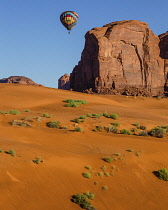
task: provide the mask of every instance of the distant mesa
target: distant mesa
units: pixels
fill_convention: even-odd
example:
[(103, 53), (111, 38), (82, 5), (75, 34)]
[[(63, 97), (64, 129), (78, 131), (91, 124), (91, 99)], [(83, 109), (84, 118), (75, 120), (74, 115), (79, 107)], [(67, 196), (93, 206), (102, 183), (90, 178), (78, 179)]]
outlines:
[[(94, 28), (86, 33), (85, 38), (85, 45), (79, 63), (74, 68), (67, 81), (68, 85), (66, 83), (65, 75), (59, 79), (63, 83), (59, 83), (59, 88), (64, 89), (71, 89), (75, 91), (92, 93), (107, 94), (117, 94), (149, 96), (163, 96), (168, 89), (168, 32), (157, 37), (148, 26), (148, 24), (137, 20), (125, 20), (123, 21), (118, 21), (107, 24), (102, 27)], [(63, 84), (65, 81), (65, 87)], [(70, 87), (69, 85), (70, 80)]]
[(58, 83), (58, 89), (60, 89), (69, 90), (70, 88), (70, 75), (66, 74), (65, 74), (59, 78)]
[(35, 83), (34, 81), (26, 77), (22, 76), (11, 76), (7, 78), (0, 79), (0, 83), (10, 83), (17, 84), (32, 85), (39, 86), (43, 86), (43, 85)]

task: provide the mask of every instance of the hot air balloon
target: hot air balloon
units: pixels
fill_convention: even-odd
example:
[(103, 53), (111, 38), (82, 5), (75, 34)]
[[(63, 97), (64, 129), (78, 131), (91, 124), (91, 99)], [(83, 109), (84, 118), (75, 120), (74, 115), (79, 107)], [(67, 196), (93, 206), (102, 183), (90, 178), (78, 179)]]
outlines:
[(67, 11), (63, 12), (60, 16), (60, 20), (61, 22), (68, 31), (69, 29), (69, 32), (70, 34), (70, 30), (77, 24), (78, 18), (78, 14), (72, 11)]

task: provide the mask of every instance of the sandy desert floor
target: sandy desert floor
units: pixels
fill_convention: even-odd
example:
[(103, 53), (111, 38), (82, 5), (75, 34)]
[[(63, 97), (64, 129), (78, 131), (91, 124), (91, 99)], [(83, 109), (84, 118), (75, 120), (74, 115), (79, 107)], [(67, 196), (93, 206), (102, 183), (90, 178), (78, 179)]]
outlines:
[[(0, 152), (0, 210), (81, 210), (79, 206), (71, 201), (71, 196), (78, 193), (91, 192), (95, 194), (95, 198), (92, 202), (93, 206), (98, 210), (151, 210), (164, 210), (168, 209), (168, 182), (159, 179), (152, 173), (162, 168), (168, 168), (168, 137), (166, 134), (164, 138), (157, 138), (150, 136), (127, 135), (121, 134), (108, 133), (103, 129), (97, 132), (92, 131), (96, 126), (100, 125), (103, 127), (115, 122), (120, 122), (119, 129), (130, 129), (136, 127), (131, 124), (138, 122), (149, 130), (156, 126), (168, 125), (168, 99), (164, 99), (137, 97), (93, 95), (49, 88), (32, 86), (8, 84), (0, 84), (0, 111), (18, 110), (21, 113), (17, 115), (7, 114), (0, 114), (0, 149), (7, 151), (11, 149), (15, 150), (16, 154), (14, 157), (4, 152)], [(70, 121), (88, 113), (96, 114), (105, 112), (110, 113), (118, 113), (119, 119), (115, 120), (103, 117), (97, 118), (86, 118), (84, 122), (78, 124)], [(77, 108), (71, 107), (65, 107), (64, 99), (72, 99), (87, 100), (88, 104), (78, 106)], [(31, 127), (14, 126), (9, 123), (15, 120), (21, 120), (24, 118), (30, 119)], [(69, 129), (48, 128), (45, 124), (50, 121), (61, 121), (61, 126), (65, 126)], [(89, 165), (92, 166), (90, 179), (84, 178), (81, 174), (89, 170), (84, 167)], [(105, 172), (111, 173), (109, 177), (105, 176), (97, 176), (97, 172), (104, 172), (101, 166), (106, 166)], [(106, 163), (101, 159), (107, 156), (112, 156), (115, 160), (110, 163)], [(36, 164), (32, 161), (39, 156), (44, 162)], [(73, 132), (74, 128), (78, 126), (82, 128), (82, 132)], [(44, 112), (52, 116), (51, 118), (43, 117)], [(102, 190), (102, 186), (107, 186), (108, 190)], [(127, 152), (130, 148), (134, 150), (133, 152)], [(26, 108), (31, 111), (25, 112)]]

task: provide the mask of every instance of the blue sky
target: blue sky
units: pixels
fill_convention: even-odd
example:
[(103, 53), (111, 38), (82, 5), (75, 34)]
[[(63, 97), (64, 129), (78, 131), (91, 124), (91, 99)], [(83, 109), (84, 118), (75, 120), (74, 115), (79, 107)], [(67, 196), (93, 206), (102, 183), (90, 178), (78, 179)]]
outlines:
[[(71, 1), (47, 0), (0, 0), (0, 78), (5, 78), (11, 76), (25, 76), (30, 78), (36, 82), (45, 86), (54, 88), (58, 88), (58, 80), (62, 75), (66, 73), (70, 74), (80, 59), (85, 41), (84, 36), (86, 32), (94, 27), (100, 27), (106, 24), (114, 21), (129, 20), (139, 20), (147, 23), (154, 33), (157, 35), (168, 31), (168, 11), (167, 13), (168, 4), (167, 0), (158, 1), (146, 0), (137, 1), (133, 0), (105, 0), (107, 1), (91, 0), (80, 1), (78, 0)], [(67, 10), (75, 11), (79, 16), (79, 20), (77, 24), (73, 29), (69, 35), (66, 29), (61, 24), (59, 18), (60, 14)]]

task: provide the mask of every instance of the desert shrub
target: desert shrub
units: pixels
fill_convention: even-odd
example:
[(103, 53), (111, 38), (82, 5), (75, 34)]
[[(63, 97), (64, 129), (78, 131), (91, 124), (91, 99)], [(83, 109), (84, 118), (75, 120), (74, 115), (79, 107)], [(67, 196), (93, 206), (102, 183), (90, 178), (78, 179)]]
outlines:
[(90, 192), (87, 192), (83, 194), (86, 195), (88, 199), (94, 200), (95, 195), (94, 194)]
[(118, 114), (114, 113), (112, 113), (111, 115), (110, 113), (110, 118), (115, 119), (115, 120), (118, 119)]
[(166, 181), (168, 181), (168, 170), (165, 168), (163, 168), (153, 173), (160, 179)]
[(88, 165), (84, 167), (87, 169), (90, 170), (92, 169), (92, 166)]
[(104, 174), (103, 172), (98, 172), (97, 175), (98, 176), (102, 177)]
[(140, 157), (141, 152), (140, 154), (140, 152), (136, 152), (135, 155), (138, 157)]
[(139, 126), (141, 124), (137, 122), (132, 124), (134, 126)]
[(107, 167), (108, 166), (103, 166), (100, 168), (104, 171), (106, 171)]
[(9, 123), (12, 125), (20, 126), (23, 127), (31, 127), (31, 124), (23, 120), (15, 120)]
[(77, 204), (82, 208), (88, 210), (95, 210), (95, 209), (92, 205), (90, 201), (86, 200), (88, 199), (87, 195), (83, 194), (79, 194), (81, 193), (74, 195), (73, 194), (71, 201)]
[(146, 130), (146, 126), (139, 126), (139, 129), (144, 130)]
[(49, 121), (51, 122), (47, 122), (46, 125), (50, 128), (58, 128), (60, 126), (60, 122), (58, 121)]
[(99, 113), (100, 114), (92, 114), (92, 117), (95, 118), (99, 118), (103, 115)]
[(100, 125), (98, 126), (96, 126), (94, 130), (93, 128), (93, 131), (101, 131), (102, 130), (102, 126)]
[(164, 129), (165, 129), (166, 132), (168, 132), (168, 126), (166, 125), (161, 125), (160, 127)]
[(166, 130), (164, 128), (158, 127), (156, 127), (152, 129), (149, 133), (150, 135), (155, 137), (162, 138), (163, 138), (165, 133), (166, 133)]
[(132, 135), (131, 131), (130, 131), (127, 129), (124, 129), (120, 130), (120, 132), (121, 134)]
[(65, 126), (61, 126), (63, 127), (60, 127), (60, 129), (67, 129), (69, 128)]
[(73, 130), (76, 132), (82, 132), (82, 128), (78, 127), (77, 127)]
[(89, 102), (82, 100), (76, 100), (72, 99), (68, 99), (63, 101), (69, 104), (65, 104), (66, 107), (77, 107), (79, 105), (86, 104)]
[(0, 114), (9, 114), (9, 112), (5, 111), (0, 111)]
[(110, 125), (106, 127), (103, 128), (109, 133), (110, 132), (115, 133), (119, 132), (118, 131), (117, 127), (112, 125)]
[(121, 156), (121, 154), (120, 153), (116, 153), (113, 155), (117, 156)]
[(103, 116), (108, 118), (108, 113), (107, 112), (103, 112)]
[(14, 115), (17, 115), (21, 113), (17, 110), (11, 110), (7, 113)]
[(30, 110), (28, 109), (26, 109), (25, 112), (30, 112)]
[(131, 128), (130, 131), (134, 133), (137, 131), (137, 128)]
[(34, 160), (31, 160), (36, 164), (40, 164), (38, 163), (43, 162), (40, 157), (38, 157)]
[(76, 118), (70, 121), (77, 123), (81, 123), (80, 122), (79, 118)]
[(86, 119), (86, 115), (83, 115), (78, 118), (80, 119)]
[(90, 179), (92, 175), (91, 174), (91, 173), (87, 171), (88, 172), (84, 172), (83, 175), (82, 173), (83, 177)]
[(110, 176), (110, 173), (108, 172), (104, 172), (104, 175), (108, 177)]
[(114, 126), (117, 127), (121, 124), (119, 122), (115, 122), (111, 124)]
[(12, 149), (7, 151), (4, 153), (10, 154), (12, 156), (16, 156), (16, 154), (15, 150)]
[(0, 153), (3, 153), (3, 151), (4, 150), (0, 149)]
[(103, 186), (102, 189), (103, 190), (105, 191), (108, 190), (108, 186)]
[(131, 148), (125, 151), (131, 152), (134, 152), (134, 149)]
[(85, 115), (88, 117), (92, 117), (92, 114), (89, 113)]
[(147, 132), (143, 130), (139, 132), (139, 136), (148, 136), (148, 132)]
[(50, 118), (53, 116), (48, 114), (49, 113), (45, 113), (44, 112), (43, 117)]
[(101, 159), (108, 163), (111, 163), (114, 159), (112, 157), (108, 156)]

